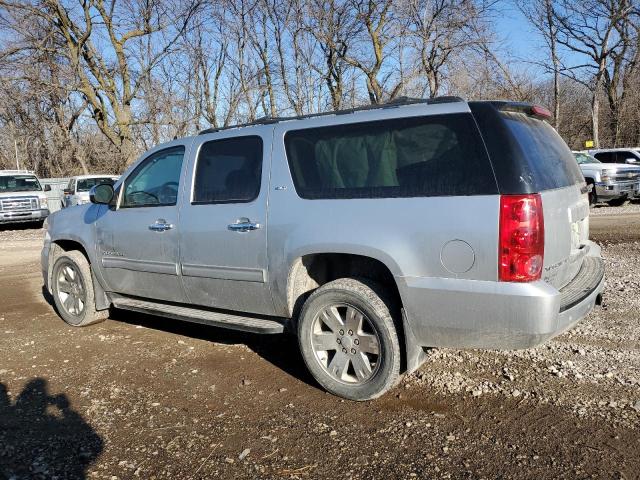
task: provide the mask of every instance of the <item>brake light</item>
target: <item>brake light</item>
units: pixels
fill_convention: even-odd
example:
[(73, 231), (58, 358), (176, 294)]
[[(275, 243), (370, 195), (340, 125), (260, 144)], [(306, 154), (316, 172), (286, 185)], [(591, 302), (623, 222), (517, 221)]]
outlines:
[(499, 281), (526, 282), (537, 280), (541, 277), (544, 255), (544, 222), (541, 198), (539, 194), (531, 194), (527, 195), (500, 195), (499, 256)]
[(551, 118), (551, 112), (547, 109), (543, 107), (535, 105), (531, 107), (531, 114), (536, 117), (546, 119)]

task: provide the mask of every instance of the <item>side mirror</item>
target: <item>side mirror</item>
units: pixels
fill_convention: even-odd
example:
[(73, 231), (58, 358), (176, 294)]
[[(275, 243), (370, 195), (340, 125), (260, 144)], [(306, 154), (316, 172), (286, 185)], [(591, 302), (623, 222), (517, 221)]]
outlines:
[(51, 185), (47, 184), (45, 185), (44, 186), (44, 191), (46, 192), (51, 191)]
[(624, 161), (626, 162), (624, 163), (633, 164), (637, 163), (637, 159), (632, 157), (633, 158), (628, 158)]
[(108, 184), (100, 184), (91, 188), (89, 195), (91, 203), (98, 204), (109, 204), (112, 200), (114, 196), (114, 190), (112, 186)]
[(71, 191), (70, 189), (66, 189), (66, 187), (63, 191), (63, 194), (66, 195), (71, 195)]

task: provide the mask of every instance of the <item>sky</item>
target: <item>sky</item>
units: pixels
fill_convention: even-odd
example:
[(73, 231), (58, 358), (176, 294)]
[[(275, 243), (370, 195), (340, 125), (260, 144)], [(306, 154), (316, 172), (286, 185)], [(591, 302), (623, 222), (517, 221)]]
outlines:
[(504, 46), (512, 54), (521, 61), (526, 62), (527, 60), (538, 59), (542, 60), (547, 53), (545, 48), (543, 50), (544, 43), (538, 32), (536, 32), (519, 10), (508, 2), (503, 2), (499, 8), (501, 13), (494, 18), (496, 32), (505, 42)]
[[(535, 30), (517, 8), (512, 0), (503, 0), (496, 9), (499, 13), (494, 18), (494, 24), (496, 32), (504, 41), (504, 46), (506, 50), (521, 62), (523, 68), (543, 76), (549, 75), (542, 67), (527, 63), (534, 61), (549, 62), (549, 53), (540, 33)], [(566, 65), (585, 63), (585, 59), (579, 54), (567, 51), (567, 49), (560, 47), (558, 51)]]

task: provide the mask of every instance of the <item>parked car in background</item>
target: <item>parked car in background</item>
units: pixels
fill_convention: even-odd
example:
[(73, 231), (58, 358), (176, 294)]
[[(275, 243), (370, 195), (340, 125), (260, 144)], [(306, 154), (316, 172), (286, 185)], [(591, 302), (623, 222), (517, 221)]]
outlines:
[(613, 148), (609, 149), (591, 149), (586, 152), (591, 155), (603, 163), (629, 164), (633, 164), (637, 163), (640, 167), (640, 148)]
[(0, 170), (0, 224), (32, 222), (41, 225), (50, 213), (45, 192), (51, 190), (49, 185), (42, 186), (39, 180), (33, 172), (24, 170)]
[(589, 195), (589, 203), (592, 205), (598, 202), (606, 202), (613, 206), (617, 206), (621, 205), (628, 199), (634, 198), (640, 196), (640, 164), (636, 166), (628, 164), (603, 163), (589, 154), (584, 152), (573, 152), (587, 183), (591, 188)]
[(98, 185), (91, 190), (91, 204), (57, 212), (50, 218), (42, 252), (42, 274), (61, 317), (72, 326), (85, 326), (107, 318), (109, 306), (221, 327), (266, 334), (280, 334), (287, 328), (296, 333), (304, 362), (317, 381), (330, 392), (356, 401), (376, 398), (396, 384), (402, 371), (414, 371), (425, 358), (423, 347), (520, 349), (534, 346), (572, 327), (598, 303), (604, 284), (604, 265), (598, 245), (589, 240), (587, 185), (569, 148), (546, 121), (551, 113), (540, 107), (513, 102), (466, 102), (456, 97), (398, 102), (339, 112), (261, 121), (247, 125), (206, 130), (199, 135), (162, 144), (144, 154), (115, 185)]
[(83, 175), (81, 176), (76, 176), (71, 178), (66, 188), (64, 189), (61, 201), (62, 208), (89, 203), (89, 190), (96, 185), (106, 183), (112, 185), (118, 180), (119, 176), (99, 175)]

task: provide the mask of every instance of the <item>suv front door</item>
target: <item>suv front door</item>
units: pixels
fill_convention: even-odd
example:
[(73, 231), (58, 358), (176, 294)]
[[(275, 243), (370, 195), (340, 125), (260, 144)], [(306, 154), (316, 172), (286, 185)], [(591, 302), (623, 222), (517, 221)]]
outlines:
[(250, 136), (232, 136), (230, 132), (225, 139), (219, 134), (201, 135), (195, 139), (191, 183), (185, 191), (180, 213), (181, 221), (180, 258), (183, 285), (190, 303), (204, 306), (262, 314), (273, 314), (274, 309), (269, 288), (266, 250), (267, 240), (267, 207), (271, 137), (273, 128), (266, 126), (253, 129)]
[(153, 151), (133, 169), (118, 188), (114, 205), (103, 206), (96, 224), (97, 248), (104, 276), (111, 291), (128, 295), (182, 303), (185, 299), (178, 274), (178, 212), (177, 201), (179, 194), (180, 181), (184, 167), (183, 162), (187, 145), (177, 144), (171, 147)]

